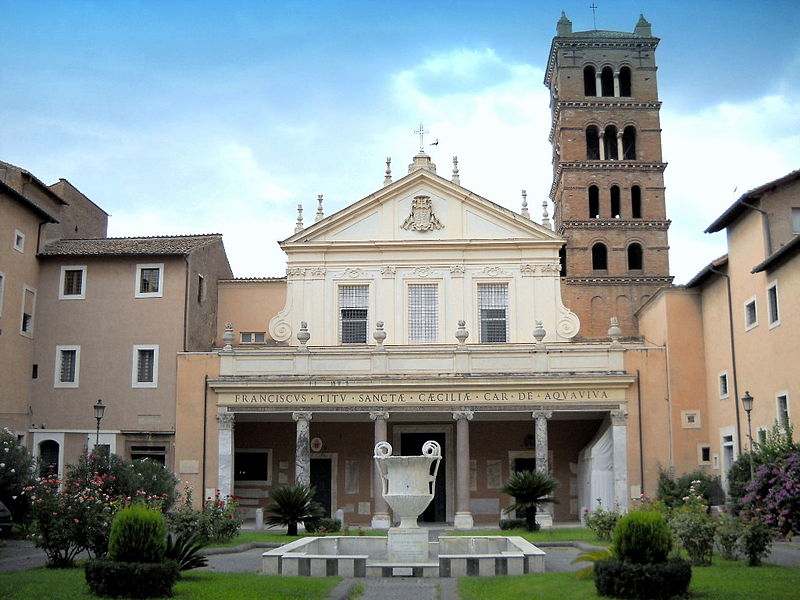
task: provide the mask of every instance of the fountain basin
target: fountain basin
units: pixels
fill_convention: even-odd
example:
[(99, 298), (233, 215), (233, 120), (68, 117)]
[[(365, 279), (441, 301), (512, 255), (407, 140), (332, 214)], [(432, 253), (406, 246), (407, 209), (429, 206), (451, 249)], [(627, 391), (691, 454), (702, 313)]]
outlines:
[(428, 542), (428, 555), (421, 560), (413, 562), (392, 558), (388, 544), (388, 538), (364, 536), (327, 536), (303, 538), (262, 554), (262, 573), (268, 575), (300, 576), (383, 577), (409, 576), (414, 577), (448, 577), (516, 575), (544, 572), (545, 552), (519, 536), (440, 536), (437, 542)]

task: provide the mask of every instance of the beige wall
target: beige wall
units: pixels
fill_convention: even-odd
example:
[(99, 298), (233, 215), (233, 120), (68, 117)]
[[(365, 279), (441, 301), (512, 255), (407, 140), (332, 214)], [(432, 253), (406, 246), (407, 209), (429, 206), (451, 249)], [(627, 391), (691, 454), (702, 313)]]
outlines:
[[(218, 241), (196, 249), (188, 258), (188, 278), (189, 286), (186, 300), (187, 316), (187, 325), (185, 351), (207, 351), (214, 345), (218, 310), (218, 280), (232, 278), (232, 272), (222, 242)], [(200, 282), (202, 276), (202, 291)]]
[(223, 334), (225, 330), (225, 325), (228, 321), (233, 324), (235, 337), (234, 344), (240, 344), (241, 332), (263, 332), (268, 343), (272, 343), (268, 329), (268, 323), (284, 306), (286, 299), (286, 279), (279, 279), (263, 279), (220, 281), (219, 286), (219, 307), (217, 315), (217, 328), (216, 345), (223, 345)]
[(48, 187), (69, 204), (60, 207), (56, 215), (59, 223), (45, 226), (43, 243), (59, 239), (73, 239), (102, 238), (107, 236), (108, 215), (93, 202), (65, 179), (61, 179), (56, 183)]

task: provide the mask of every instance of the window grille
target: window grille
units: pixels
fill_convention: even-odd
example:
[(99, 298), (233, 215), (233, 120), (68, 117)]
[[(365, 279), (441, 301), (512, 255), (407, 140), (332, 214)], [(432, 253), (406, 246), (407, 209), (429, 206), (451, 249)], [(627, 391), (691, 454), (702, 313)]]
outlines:
[(74, 383), (76, 380), (76, 350), (61, 350), (59, 370), (59, 382), (64, 383)]
[(778, 295), (777, 292), (777, 285), (774, 285), (768, 288), (767, 293), (769, 316), (769, 320), (771, 325), (779, 323)]
[(508, 321), (507, 317), (508, 305), (508, 284), (478, 284), (478, 297), (481, 343), (505, 343), (508, 338)]
[(70, 269), (65, 271), (64, 276), (64, 280), (63, 295), (80, 295), (82, 291), (83, 270), (79, 269), (75, 270)]
[(408, 286), (409, 325), (409, 343), (433, 343), (437, 342), (438, 326), (438, 286), (434, 284), (416, 284)]
[(142, 294), (149, 293), (158, 293), (160, 288), (160, 268), (142, 268), (140, 276), (140, 288), (139, 292)]
[(344, 344), (354, 344), (359, 343), (363, 344), (367, 342), (367, 328), (369, 293), (368, 286), (362, 285), (343, 285), (339, 287), (340, 331), (340, 341)]
[(154, 363), (155, 353), (154, 349), (138, 349), (137, 372), (137, 382), (142, 383), (152, 383), (154, 380)]

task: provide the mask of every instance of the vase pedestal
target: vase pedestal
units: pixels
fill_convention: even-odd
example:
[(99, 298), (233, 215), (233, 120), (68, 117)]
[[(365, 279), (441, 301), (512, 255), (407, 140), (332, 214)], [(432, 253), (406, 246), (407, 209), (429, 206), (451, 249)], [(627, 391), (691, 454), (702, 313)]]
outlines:
[(429, 558), (428, 530), (419, 528), (406, 528), (394, 527), (389, 529), (388, 534), (388, 560), (403, 563), (420, 563), (427, 562)]

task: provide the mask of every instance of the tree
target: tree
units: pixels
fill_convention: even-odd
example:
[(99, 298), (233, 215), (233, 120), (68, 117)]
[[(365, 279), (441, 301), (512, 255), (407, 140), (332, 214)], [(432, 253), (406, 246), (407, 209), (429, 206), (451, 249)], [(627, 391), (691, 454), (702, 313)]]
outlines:
[(281, 486), (274, 488), (270, 491), (270, 496), (273, 501), (267, 508), (269, 516), (266, 522), (270, 525), (288, 526), (287, 536), (296, 536), (298, 532), (298, 523), (302, 521), (321, 518), (324, 514), (324, 508), (314, 500), (314, 489), (303, 484)]
[(17, 522), (24, 522), (27, 518), (30, 508), (30, 498), (23, 493), (23, 489), (33, 484), (33, 470), (34, 460), (12, 431), (5, 427), (0, 433), (0, 499), (7, 507), (11, 511), (13, 519)]
[(536, 511), (538, 506), (557, 501), (550, 495), (560, 486), (559, 482), (548, 474), (537, 471), (522, 471), (512, 474), (501, 489), (501, 492), (514, 497), (514, 503), (503, 512), (509, 513), (519, 510), (524, 511), (527, 530), (536, 531), (539, 527), (536, 521)]

